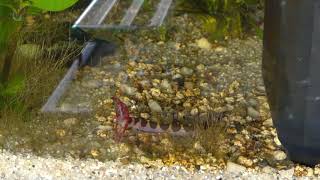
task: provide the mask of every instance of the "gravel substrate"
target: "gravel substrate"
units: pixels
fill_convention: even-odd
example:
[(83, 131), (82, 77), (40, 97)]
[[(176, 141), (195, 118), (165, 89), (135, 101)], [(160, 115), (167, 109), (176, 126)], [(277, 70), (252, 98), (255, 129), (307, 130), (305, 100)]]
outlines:
[[(3, 179), (256, 179), (254, 180), (263, 179), (290, 179), (295, 178), (293, 175), (293, 170), (263, 173), (254, 172), (239, 165), (228, 162), (227, 169), (223, 171), (221, 170), (214, 172), (200, 170), (198, 171), (189, 171), (180, 166), (174, 166), (166, 167), (166, 166), (155, 168), (148, 168), (141, 164), (132, 163), (125, 165), (119, 162), (110, 161), (104, 162), (105, 163), (95, 160), (85, 160), (85, 161), (68, 158), (65, 160), (57, 159), (50, 157), (40, 157), (28, 154), (19, 154), (15, 155), (3, 150), (0, 154), (0, 178)], [(298, 179), (309, 179), (312, 177), (299, 177)]]

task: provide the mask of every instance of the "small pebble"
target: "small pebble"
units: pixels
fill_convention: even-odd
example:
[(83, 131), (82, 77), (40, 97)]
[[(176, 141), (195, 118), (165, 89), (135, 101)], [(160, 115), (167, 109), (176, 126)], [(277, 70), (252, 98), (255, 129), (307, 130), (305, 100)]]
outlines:
[(161, 88), (168, 91), (171, 91), (172, 89), (171, 85), (167, 79), (163, 79), (165, 80), (162, 80), (161, 84)]
[(194, 86), (195, 85), (191, 82), (185, 82), (184, 85), (185, 88), (188, 89), (192, 90)]
[(270, 174), (277, 172), (275, 171), (277, 170), (269, 166), (266, 166), (262, 168), (262, 172)]
[(253, 161), (252, 160), (247, 158), (243, 156), (239, 156), (238, 160), (237, 161), (238, 163), (247, 167), (251, 167), (253, 165)]
[(264, 86), (258, 86), (257, 89), (259, 92), (264, 93), (266, 91)]
[(133, 87), (129, 86), (125, 84), (124, 84), (120, 86), (121, 91), (130, 96), (134, 95), (137, 91), (137, 89)]
[(273, 121), (270, 117), (269, 119), (265, 120), (263, 123), (264, 126), (269, 127), (273, 127)]
[(67, 118), (69, 119), (65, 119), (63, 122), (65, 126), (66, 125), (68, 127), (70, 127), (77, 124), (79, 121), (77, 118)]
[(246, 171), (246, 167), (243, 166), (229, 161), (230, 162), (227, 162), (226, 168), (226, 172), (230, 173), (239, 174), (240, 174)]
[(200, 64), (196, 67), (197, 71), (202, 72), (205, 70), (205, 65), (201, 64)]
[(274, 141), (277, 146), (281, 146), (282, 145), (278, 137), (276, 137), (275, 136)]
[(182, 69), (180, 70), (182, 75), (187, 76), (189, 76), (193, 74), (193, 70), (189, 68), (185, 67), (182, 67), (184, 68), (180, 68)]
[(274, 158), (279, 161), (284, 160), (288, 157), (287, 156), (285, 152), (278, 150), (279, 151), (275, 151), (273, 154)]
[(151, 116), (147, 113), (140, 113), (140, 116), (144, 119), (149, 119), (150, 117)]
[(198, 108), (193, 108), (190, 113), (192, 114), (190, 115), (194, 115), (193, 116), (198, 114), (199, 113)]
[(256, 119), (260, 118), (260, 113), (258, 111), (251, 107), (248, 107), (247, 110), (248, 116), (250, 116), (252, 118)]
[(195, 142), (194, 147), (194, 149), (200, 152), (201, 153), (205, 153), (205, 149), (204, 148), (201, 144), (200, 142)]
[(82, 86), (86, 88), (92, 88), (93, 89), (98, 88), (102, 86), (102, 83), (100, 81), (96, 80), (90, 80), (88, 81), (82, 82)]
[(199, 48), (208, 50), (211, 49), (211, 43), (205, 38), (201, 38), (198, 40), (196, 40), (196, 43)]
[(257, 100), (251, 98), (251, 99), (248, 100), (248, 104), (253, 107), (258, 107), (259, 104)]
[(99, 131), (100, 130), (109, 131), (113, 129), (113, 127), (108, 125), (103, 126), (105, 125), (102, 125), (98, 126)]
[(162, 109), (158, 102), (157, 102), (153, 100), (149, 100), (148, 105), (151, 110), (151, 111), (156, 112), (162, 112)]
[(279, 171), (280, 179), (286, 179), (284, 178), (288, 179), (292, 179), (294, 174), (294, 168), (290, 168), (292, 169), (285, 170), (281, 170)]
[(306, 176), (310, 177), (314, 175), (314, 170), (312, 168), (308, 167), (307, 168), (307, 172)]

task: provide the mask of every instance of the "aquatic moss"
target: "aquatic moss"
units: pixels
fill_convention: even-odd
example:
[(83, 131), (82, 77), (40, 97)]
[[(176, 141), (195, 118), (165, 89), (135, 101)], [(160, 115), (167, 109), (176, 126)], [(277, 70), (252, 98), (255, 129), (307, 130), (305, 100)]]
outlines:
[(226, 37), (243, 37), (244, 33), (252, 30), (258, 34), (259, 25), (262, 20), (262, 13), (258, 13), (263, 10), (263, 1), (259, 0), (199, 0), (195, 1), (191, 0), (181, 0), (182, 4), (186, 11), (190, 10), (194, 12), (202, 14), (199, 18), (204, 22), (203, 28), (209, 35), (212, 40), (220, 39), (224, 39)]

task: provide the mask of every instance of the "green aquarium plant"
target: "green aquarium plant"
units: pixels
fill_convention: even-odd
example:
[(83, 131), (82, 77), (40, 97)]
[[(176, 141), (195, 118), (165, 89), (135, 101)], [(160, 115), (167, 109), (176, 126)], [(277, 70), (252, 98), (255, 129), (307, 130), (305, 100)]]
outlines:
[(262, 15), (257, 12), (262, 12), (263, 6), (263, 0), (196, 0), (198, 1), (190, 0), (181, 0), (185, 7), (193, 10), (191, 11), (198, 10), (195, 12), (203, 14), (200, 16), (204, 23), (203, 27), (206, 32), (208, 32), (211, 39), (221, 39), (225, 37), (239, 37), (243, 36), (244, 32), (248, 30), (252, 30), (257, 31), (257, 28), (259, 28), (259, 21), (262, 21)]
[(16, 52), (17, 46), (19, 40), (19, 36), (24, 25), (24, 21), (28, 15), (41, 15), (45, 11), (61, 11), (66, 9), (76, 3), (79, 0), (56, 0), (52, 1), (44, 0), (0, 0), (0, 69), (0, 108), (8, 99), (12, 99), (17, 93), (23, 89), (25, 80), (21, 74), (14, 74), (9, 80), (10, 72), (14, 56)]

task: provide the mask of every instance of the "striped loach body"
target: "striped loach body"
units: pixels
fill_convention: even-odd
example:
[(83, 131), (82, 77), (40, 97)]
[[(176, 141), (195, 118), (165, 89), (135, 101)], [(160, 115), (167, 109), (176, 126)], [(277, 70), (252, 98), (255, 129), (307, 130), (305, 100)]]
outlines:
[[(116, 127), (118, 135), (118, 136), (122, 137), (124, 133), (125, 130), (130, 129), (131, 129), (143, 132), (152, 133), (169, 133), (173, 135), (182, 136), (188, 135), (193, 133), (193, 129), (192, 125), (188, 126), (177, 123), (166, 124), (162, 124), (150, 121), (147, 121), (143, 119), (136, 119), (130, 116), (129, 110), (126, 104), (122, 102), (119, 98), (115, 97), (112, 97), (115, 106), (116, 114), (115, 121), (116, 119)], [(120, 126), (119, 128), (117, 127)]]
[(194, 133), (191, 127), (187, 127), (181, 124), (172, 123), (170, 124), (164, 124), (158, 123), (151, 121), (147, 121), (143, 119), (133, 119), (129, 125), (127, 127), (138, 131), (152, 133), (168, 133), (173, 135), (182, 136), (183, 136)]

